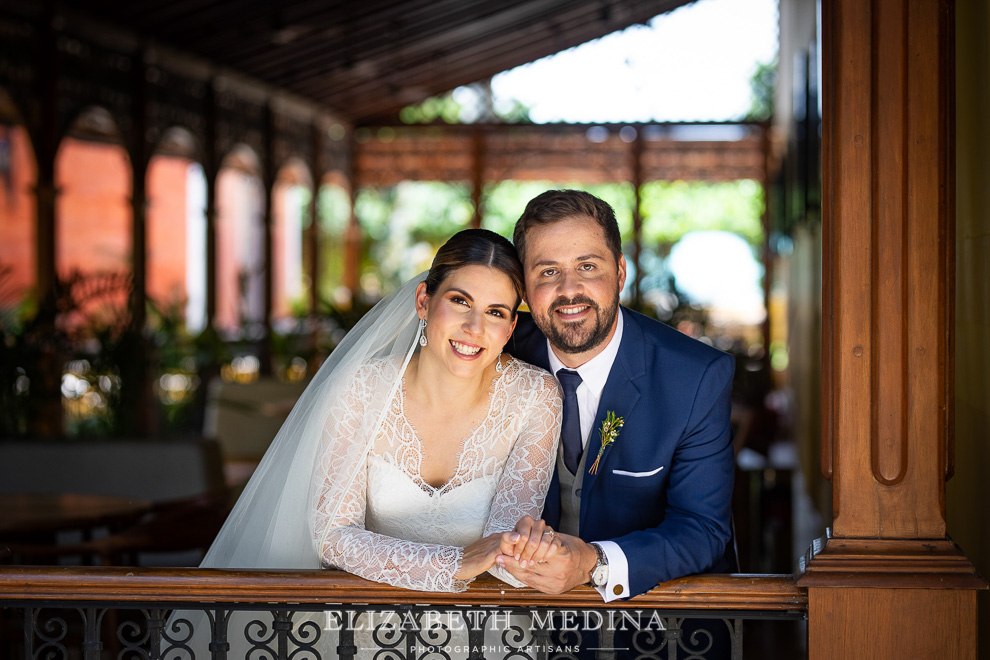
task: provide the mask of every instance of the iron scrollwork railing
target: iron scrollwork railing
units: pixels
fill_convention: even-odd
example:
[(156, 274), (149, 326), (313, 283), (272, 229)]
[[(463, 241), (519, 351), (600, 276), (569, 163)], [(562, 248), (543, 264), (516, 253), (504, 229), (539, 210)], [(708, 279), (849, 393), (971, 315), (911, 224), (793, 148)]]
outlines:
[[(661, 587), (636, 599), (604, 605), (593, 591), (579, 589), (554, 598), (526, 590), (509, 590), (493, 579), (483, 578), (465, 594), (429, 594), (396, 589), (334, 572), (263, 573), (148, 569), (48, 569), (11, 567), (0, 572), (0, 656), (30, 660), (106, 660), (273, 659), (282, 660), (558, 660), (593, 657), (609, 660), (625, 657), (660, 660), (716, 658), (742, 658), (743, 620), (758, 618), (804, 619), (808, 601), (786, 576), (711, 576), (687, 578)], [(161, 599), (139, 598), (158, 588), (163, 591)], [(70, 588), (72, 571), (77, 573), (76, 589)], [(708, 606), (698, 598), (707, 593)]]

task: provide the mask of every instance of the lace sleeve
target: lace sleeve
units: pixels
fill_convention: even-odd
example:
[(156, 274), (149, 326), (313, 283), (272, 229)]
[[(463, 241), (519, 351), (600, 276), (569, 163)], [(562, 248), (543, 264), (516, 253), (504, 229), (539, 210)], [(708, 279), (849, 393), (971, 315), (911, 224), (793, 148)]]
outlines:
[[(545, 499), (554, 470), (562, 416), (562, 401), (556, 380), (550, 374), (534, 368), (529, 371), (535, 376), (536, 384), (533, 394), (523, 413), (526, 417), (522, 430), (514, 445), (497, 488), (489, 519), (485, 527), (485, 535), (511, 530), (525, 514), (538, 519), (542, 513)], [(494, 566), (489, 572), (501, 580), (515, 587), (526, 586), (500, 567)]]
[(314, 536), (324, 565), (338, 568), (367, 579), (413, 590), (454, 592), (465, 590), (469, 582), (455, 579), (454, 574), (460, 569), (462, 552), (458, 547), (407, 541), (369, 531), (364, 527), (367, 498), (367, 452), (354, 452), (353, 441), (367, 442), (361, 436), (378, 425), (368, 419), (371, 414), (377, 416), (379, 411), (369, 410), (369, 402), (382, 398), (375, 374), (365, 371), (355, 377), (353, 385), (332, 405), (324, 431), (324, 440), (317, 473), (323, 481), (316, 490), (314, 520)]

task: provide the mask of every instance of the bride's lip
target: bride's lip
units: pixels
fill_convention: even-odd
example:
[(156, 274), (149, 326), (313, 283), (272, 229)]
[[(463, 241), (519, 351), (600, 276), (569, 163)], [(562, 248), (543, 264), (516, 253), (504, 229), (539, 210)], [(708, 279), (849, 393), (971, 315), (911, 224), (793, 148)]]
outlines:
[(449, 342), (455, 355), (460, 358), (466, 360), (473, 360), (478, 358), (484, 350), (482, 347), (468, 342), (463, 342), (455, 340), (449, 340)]

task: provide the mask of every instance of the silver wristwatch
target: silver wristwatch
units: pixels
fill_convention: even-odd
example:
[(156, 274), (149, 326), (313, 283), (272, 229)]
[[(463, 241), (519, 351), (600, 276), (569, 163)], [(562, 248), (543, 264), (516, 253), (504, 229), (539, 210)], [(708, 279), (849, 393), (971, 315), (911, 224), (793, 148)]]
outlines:
[(608, 582), (609, 572), (609, 568), (607, 558), (601, 546), (596, 543), (590, 543), (595, 548), (597, 555), (597, 562), (590, 574), (590, 584), (594, 587), (602, 587)]

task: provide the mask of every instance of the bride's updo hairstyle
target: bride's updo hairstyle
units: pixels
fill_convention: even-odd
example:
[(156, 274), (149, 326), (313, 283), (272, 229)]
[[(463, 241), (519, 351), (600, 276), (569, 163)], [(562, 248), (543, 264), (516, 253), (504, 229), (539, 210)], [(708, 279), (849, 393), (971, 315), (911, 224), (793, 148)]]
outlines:
[(510, 241), (493, 231), (482, 229), (468, 229), (459, 232), (453, 236), (438, 250), (425, 281), (427, 294), (433, 295), (444, 281), (457, 269), (470, 265), (484, 265), (495, 269), (505, 274), (509, 279), (518, 296), (513, 309), (513, 318), (524, 295), (524, 283), (522, 266), (515, 248)]

